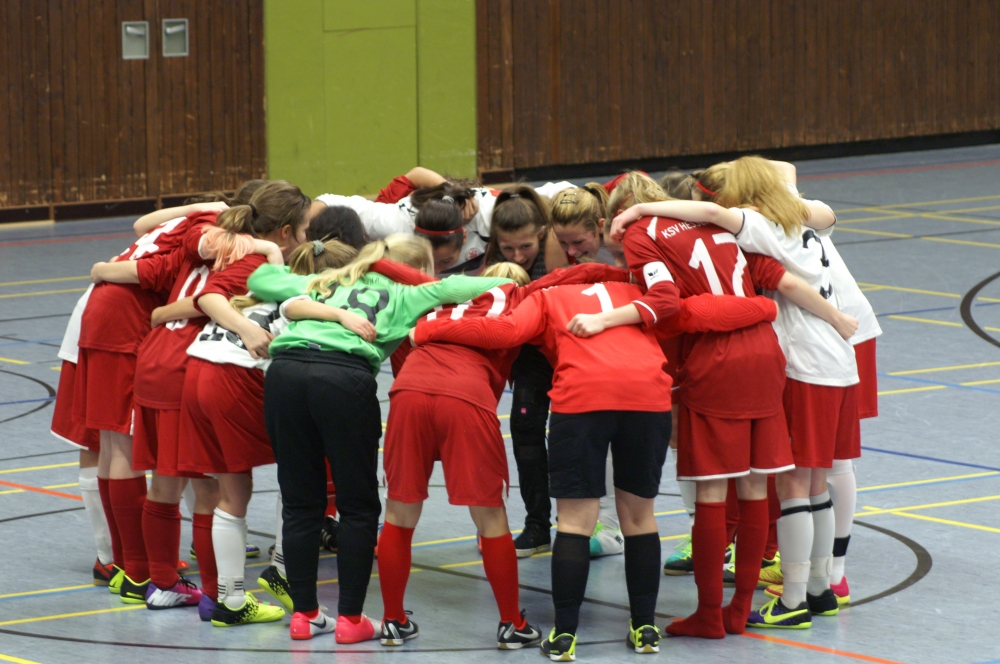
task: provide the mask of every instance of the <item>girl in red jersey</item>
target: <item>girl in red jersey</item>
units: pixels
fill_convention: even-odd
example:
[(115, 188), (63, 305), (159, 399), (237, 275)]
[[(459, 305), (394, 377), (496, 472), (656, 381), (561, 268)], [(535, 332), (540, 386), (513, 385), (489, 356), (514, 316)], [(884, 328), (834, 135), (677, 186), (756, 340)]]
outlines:
[[(857, 369), (853, 350), (847, 340), (857, 329), (857, 320), (843, 314), (833, 330), (779, 293), (779, 315), (775, 327), (787, 360), (787, 379), (783, 399), (796, 468), (778, 477), (778, 491), (782, 501), (782, 515), (777, 524), (784, 582), (783, 595), (750, 614), (747, 625), (760, 627), (805, 628), (811, 626), (812, 614), (836, 615), (838, 600), (830, 588), (830, 572), (834, 535), (834, 520), (825, 475), (838, 449), (853, 450), (858, 446)], [(747, 157), (708, 168), (700, 181), (708, 194), (724, 205), (752, 206), (762, 212), (744, 208), (725, 208), (713, 203), (674, 201), (650, 205), (627, 211), (615, 224), (624, 224), (643, 214), (661, 214), (696, 222), (712, 222), (733, 233), (739, 246), (774, 256), (789, 270), (799, 275), (826, 299), (837, 304), (839, 296), (831, 285), (828, 255), (823, 238), (836, 219), (831, 210), (821, 202), (798, 199), (774, 165), (758, 157)], [(819, 234), (808, 225), (823, 229)]]
[[(613, 255), (603, 246), (604, 240), (603, 232), (608, 191), (604, 186), (596, 183), (589, 183), (584, 186), (560, 191), (552, 197), (551, 212), (551, 229), (546, 249), (546, 265), (550, 269), (576, 263), (581, 260), (596, 261), (611, 265), (615, 264)], [(607, 185), (616, 187), (619, 178)]]
[[(133, 465), (136, 469), (157, 471), (143, 507), (142, 529), (149, 561), (149, 581), (126, 577), (122, 586), (122, 599), (145, 601), (148, 608), (157, 609), (200, 604), (203, 594), (195, 585), (179, 578), (169, 558), (176, 555), (180, 536), (178, 503), (188, 477), (195, 476), (194, 548), (198, 551), (203, 582), (210, 600), (216, 589), (211, 534), (211, 516), (217, 500), (215, 481), (178, 469), (178, 436), (180, 405), (188, 347), (206, 322), (196, 311), (192, 319), (171, 320), (155, 328), (143, 342), (137, 358), (135, 392), (136, 416)], [(177, 302), (205, 291), (211, 272), (202, 252), (205, 229), (215, 223), (217, 214), (196, 215), (181, 248), (150, 261), (140, 262), (133, 267), (117, 264), (97, 264), (93, 273), (97, 279), (137, 281), (144, 287), (159, 291), (172, 284), (167, 307), (157, 312), (164, 320), (186, 305)], [(294, 238), (303, 231), (302, 220), (310, 202), (297, 187), (284, 182), (269, 182), (255, 191), (248, 204), (254, 229), (260, 237)], [(264, 259), (258, 257), (256, 264), (243, 262), (218, 272), (212, 281), (211, 290), (228, 296), (245, 292), (247, 276)], [(230, 209), (221, 215), (222, 228), (239, 221), (239, 217)], [(219, 256), (217, 265), (225, 265), (230, 257)], [(207, 613), (211, 605), (206, 601), (201, 614)]]
[[(138, 347), (150, 330), (150, 313), (165, 301), (168, 292), (147, 291), (133, 284), (102, 283), (95, 286), (82, 313), (79, 329), (79, 359), (74, 378), (72, 417), (77, 425), (100, 431), (99, 487), (116, 561), (108, 583), (112, 593), (119, 594), (125, 574), (141, 579), (148, 578), (148, 565), (142, 535), (142, 509), (147, 489), (144, 474), (132, 469), (132, 415), (134, 372)], [(201, 211), (217, 211), (227, 208), (224, 201), (158, 211), (139, 219), (135, 225), (137, 233), (146, 233), (117, 257), (116, 261), (140, 261), (170, 252), (180, 245), (186, 232), (193, 223), (186, 215)], [(246, 200), (263, 181), (249, 181), (236, 194), (236, 200)], [(137, 603), (144, 598), (132, 598)]]

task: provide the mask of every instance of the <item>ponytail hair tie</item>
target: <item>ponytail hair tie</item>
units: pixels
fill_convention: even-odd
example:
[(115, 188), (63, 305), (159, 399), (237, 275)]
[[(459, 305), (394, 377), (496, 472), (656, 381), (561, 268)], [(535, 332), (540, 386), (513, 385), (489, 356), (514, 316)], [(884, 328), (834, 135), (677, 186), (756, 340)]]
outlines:
[(700, 181), (696, 180), (695, 183), (696, 187), (705, 194), (713, 198), (717, 197), (717, 193), (713, 191), (701, 183)]
[(518, 193), (513, 193), (509, 195), (509, 198), (512, 199), (520, 198), (522, 196)]
[(445, 195), (441, 198), (442, 202), (453, 203), (455, 202), (454, 198), (450, 196), (446, 195)]
[(314, 257), (321, 255), (325, 250), (325, 246), (323, 242), (319, 240), (312, 241), (313, 249), (313, 253)]
[(249, 206), (251, 210), (252, 216), (254, 218), (258, 217), (258, 212), (256, 207), (251, 203), (248, 203)]

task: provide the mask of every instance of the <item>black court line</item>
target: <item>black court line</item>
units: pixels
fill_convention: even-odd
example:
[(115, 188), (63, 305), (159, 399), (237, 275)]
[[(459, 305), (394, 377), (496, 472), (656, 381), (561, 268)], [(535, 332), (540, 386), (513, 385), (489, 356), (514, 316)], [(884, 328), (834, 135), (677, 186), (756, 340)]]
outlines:
[(34, 320), (49, 318), (64, 317), (72, 316), (70, 311), (66, 313), (34, 316), (16, 318), (0, 319), (0, 323)]
[(1000, 272), (997, 272), (978, 283), (963, 297), (960, 306), (960, 313), (963, 321), (976, 335), (995, 346), (1000, 347), (1000, 341), (990, 335), (978, 325), (972, 314), (972, 305), (981, 290), (990, 284), (1000, 276)]
[(891, 530), (868, 523), (855, 521), (854, 525), (874, 530), (893, 538), (905, 545), (914, 553), (917, 559), (917, 564), (914, 570), (905, 580), (886, 590), (850, 603), (846, 608), (860, 606), (890, 596), (914, 585), (927, 576), (933, 565), (932, 555), (921, 545), (915, 541)]
[(0, 458), (0, 463), (8, 461), (19, 460), (29, 458), (65, 454), (76, 453), (80, 450), (73, 449), (62, 451), (41, 453), (2, 458)]
[(29, 376), (6, 370), (0, 369), (0, 373), (3, 373), (23, 378), (36, 383), (42, 386), (48, 391), (49, 399), (45, 401), (38, 406), (24, 413), (0, 421), (0, 425), (29, 415), (39, 411), (51, 405), (56, 394), (56, 390), (49, 384), (39, 379)]

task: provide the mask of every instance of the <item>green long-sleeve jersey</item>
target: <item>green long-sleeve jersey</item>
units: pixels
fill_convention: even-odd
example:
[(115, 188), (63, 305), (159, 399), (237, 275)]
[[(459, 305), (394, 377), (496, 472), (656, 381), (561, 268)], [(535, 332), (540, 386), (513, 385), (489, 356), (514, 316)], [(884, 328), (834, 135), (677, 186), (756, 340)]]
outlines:
[(439, 281), (418, 286), (409, 286), (398, 284), (379, 274), (370, 272), (352, 286), (337, 285), (329, 299), (323, 301), (316, 292), (305, 292), (313, 276), (290, 274), (288, 267), (264, 264), (249, 277), (248, 286), (256, 298), (263, 301), (280, 302), (305, 295), (329, 306), (348, 310), (366, 317), (376, 328), (377, 335), (373, 344), (368, 342), (336, 322), (313, 320), (294, 321), (270, 343), (269, 351), (273, 358), (288, 349), (305, 348), (349, 353), (363, 358), (369, 362), (374, 373), (378, 372), (381, 364), (408, 334), (419, 318), (435, 307), (448, 303), (460, 303), (474, 298), (494, 287), (507, 283), (508, 279), (473, 277), (458, 275)]

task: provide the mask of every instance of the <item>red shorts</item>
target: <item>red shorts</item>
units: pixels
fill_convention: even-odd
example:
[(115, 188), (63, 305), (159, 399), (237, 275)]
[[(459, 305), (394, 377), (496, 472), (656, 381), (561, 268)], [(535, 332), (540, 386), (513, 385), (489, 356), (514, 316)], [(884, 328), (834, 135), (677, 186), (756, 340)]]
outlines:
[(76, 446), (98, 453), (100, 449), (100, 439), (99, 430), (90, 429), (74, 420), (73, 415), (75, 387), (76, 364), (63, 360), (58, 389), (55, 401), (51, 430), (54, 435)]
[(383, 189), (379, 193), (374, 202), (392, 204), (397, 202), (413, 193), (417, 188), (407, 176), (403, 175), (396, 177)]
[(190, 473), (250, 473), (253, 467), (271, 464), (275, 462), (263, 415), (263, 389), (264, 375), (262, 371), (229, 364), (219, 364), (192, 357), (187, 362), (180, 413), (178, 462), (176, 467), (180, 471)]
[(833, 459), (851, 459), (860, 457), (860, 425), (858, 403), (858, 385), (839, 387), (810, 384), (787, 378), (784, 396), (784, 406), (796, 466), (807, 468), (831, 468)]
[(127, 435), (132, 433), (133, 395), (136, 354), (81, 348), (79, 352), (74, 391), (73, 419), (90, 429), (113, 431)]
[(137, 405), (135, 407), (135, 428), (133, 440), (133, 469), (139, 471), (154, 470), (157, 474), (168, 476), (202, 478), (202, 474), (178, 470), (180, 409), (158, 409)]
[(760, 419), (734, 419), (713, 417), (693, 411), (682, 404), (673, 404), (678, 420), (678, 445), (677, 480), (706, 480), (744, 476), (752, 472), (773, 473), (791, 470), (794, 466), (787, 427), (783, 413)]
[(878, 417), (878, 394), (876, 352), (876, 337), (854, 346), (859, 377), (858, 396), (859, 415), (861, 419)]
[(449, 501), (453, 505), (500, 507), (505, 506), (509, 484), (507, 457), (496, 414), (457, 398), (406, 390), (392, 394), (385, 438), (383, 459), (389, 499), (406, 503), (417, 503), (426, 500), (428, 483), (436, 460), (442, 461)]

